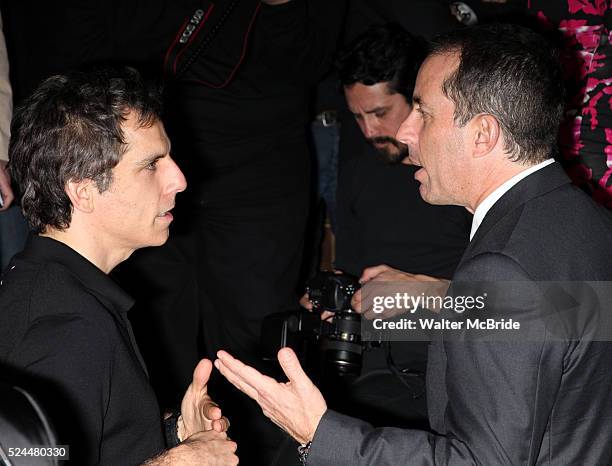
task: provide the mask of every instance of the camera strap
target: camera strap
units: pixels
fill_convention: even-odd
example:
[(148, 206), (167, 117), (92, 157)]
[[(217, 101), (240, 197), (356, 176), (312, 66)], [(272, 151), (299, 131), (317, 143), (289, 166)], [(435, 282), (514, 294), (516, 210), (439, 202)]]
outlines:
[(384, 341), (382, 343), (386, 356), (387, 367), (405, 387), (409, 389), (412, 399), (417, 399), (423, 397), (425, 394), (425, 388), (424, 388), (415, 393), (415, 388), (414, 384), (410, 384), (407, 380), (413, 380), (417, 378), (424, 380), (425, 376), (424, 372), (417, 370), (412, 370), (409, 368), (399, 368), (393, 359), (391, 351), (391, 341)]
[(214, 88), (223, 88), (229, 84), (245, 58), (252, 27), (262, 4), (255, 0), (204, 0), (185, 21), (177, 33), (164, 58), (164, 74), (167, 80), (180, 80), (193, 82)]

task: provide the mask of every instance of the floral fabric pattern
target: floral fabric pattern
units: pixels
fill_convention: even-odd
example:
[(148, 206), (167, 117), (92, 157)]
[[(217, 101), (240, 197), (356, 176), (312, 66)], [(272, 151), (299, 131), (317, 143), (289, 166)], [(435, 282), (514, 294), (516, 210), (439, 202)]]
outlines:
[(528, 8), (546, 30), (556, 29), (561, 33), (563, 42), (562, 61), (569, 94), (563, 123), (561, 127), (559, 140), (562, 157), (568, 172), (576, 184), (590, 193), (597, 202), (612, 208), (612, 33), (609, 28), (612, 23), (612, 0), (528, 0)]

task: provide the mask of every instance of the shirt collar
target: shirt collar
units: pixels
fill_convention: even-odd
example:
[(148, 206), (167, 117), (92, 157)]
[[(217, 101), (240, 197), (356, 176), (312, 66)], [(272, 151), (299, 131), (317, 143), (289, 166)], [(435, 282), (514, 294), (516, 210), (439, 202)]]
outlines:
[(519, 182), (528, 176), (545, 167), (555, 162), (551, 157), (550, 159), (528, 168), (506, 181), (486, 197), (477, 207), (474, 213), (470, 235), (470, 241), (472, 240), (487, 213), (498, 200), (507, 192)]
[(67, 245), (51, 238), (35, 235), (31, 235), (21, 257), (28, 260), (60, 263), (78, 280), (107, 307), (118, 312), (125, 313), (133, 306), (134, 300), (126, 293), (107, 275), (96, 266)]

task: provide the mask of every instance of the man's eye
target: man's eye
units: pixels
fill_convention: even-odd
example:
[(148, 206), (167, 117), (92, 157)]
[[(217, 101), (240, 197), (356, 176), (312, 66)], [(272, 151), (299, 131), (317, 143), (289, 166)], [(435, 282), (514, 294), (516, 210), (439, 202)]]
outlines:
[(158, 159), (155, 160), (146, 165), (145, 169), (149, 170), (154, 171), (156, 170), (157, 166)]
[(420, 108), (416, 108), (415, 111), (416, 109), (417, 114), (421, 116), (423, 119), (427, 114)]
[(381, 112), (376, 112), (375, 115), (377, 118), (383, 118), (386, 114), (388, 112), (384, 111), (379, 111)]

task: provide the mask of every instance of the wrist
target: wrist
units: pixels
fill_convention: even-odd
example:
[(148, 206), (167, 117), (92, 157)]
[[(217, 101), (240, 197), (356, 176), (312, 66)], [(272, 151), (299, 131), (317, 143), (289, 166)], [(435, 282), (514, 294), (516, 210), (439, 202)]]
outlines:
[(182, 414), (180, 414), (177, 419), (176, 426), (177, 424), (177, 435), (179, 439), (181, 442), (185, 440), (188, 436), (185, 426)]
[(327, 410), (326, 403), (322, 408), (321, 412), (312, 418), (312, 422), (310, 424), (311, 428), (302, 438), (296, 439), (301, 445), (305, 445), (312, 442), (314, 438), (317, 429), (320, 423), (323, 416)]
[(183, 437), (179, 437), (179, 430), (178, 423), (179, 425), (180, 412), (176, 411), (172, 411), (170, 415), (164, 418), (164, 431), (166, 442), (167, 447), (171, 448), (175, 447), (181, 443)]

